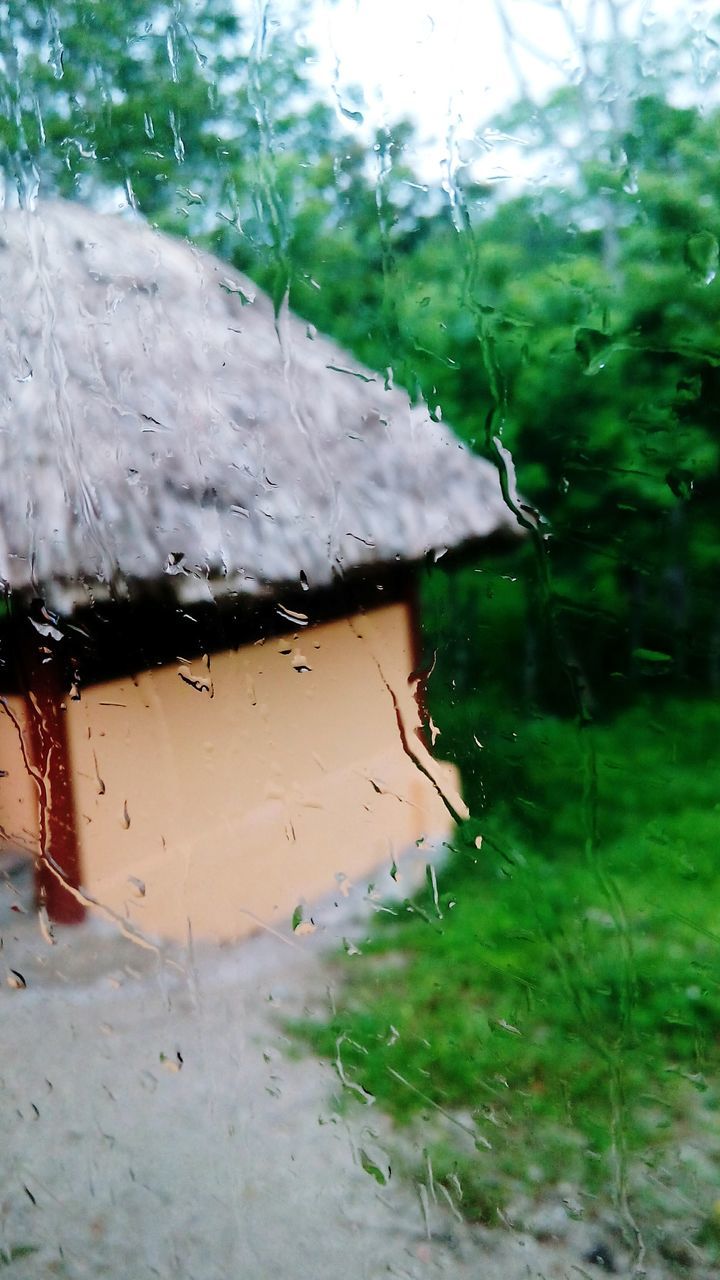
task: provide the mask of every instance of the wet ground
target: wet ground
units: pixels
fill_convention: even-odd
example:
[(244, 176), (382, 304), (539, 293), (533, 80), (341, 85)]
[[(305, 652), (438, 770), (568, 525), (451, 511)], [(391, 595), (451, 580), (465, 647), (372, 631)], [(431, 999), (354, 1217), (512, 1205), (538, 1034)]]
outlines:
[[(340, 1107), (343, 1082), (333, 1065), (300, 1055), (284, 1034), (283, 1018), (333, 999), (327, 953), (344, 936), (361, 936), (372, 908), (359, 894), (317, 910), (315, 934), (264, 934), (236, 946), (158, 947), (126, 939), (112, 926), (94, 922), (47, 937), (30, 907), (28, 878), (22, 872), (0, 881), (2, 1142), (0, 1149), (0, 1263), (9, 1279), (178, 1277), (182, 1280), (340, 1280), (449, 1276), (456, 1280), (599, 1277), (611, 1268), (629, 1276), (629, 1262), (611, 1218), (578, 1214), (568, 1194), (536, 1203), (525, 1216), (524, 1231), (469, 1226), (427, 1179), (416, 1184), (391, 1172), (398, 1137), (375, 1106)], [(656, 1280), (683, 1273), (659, 1263), (646, 1270)]]

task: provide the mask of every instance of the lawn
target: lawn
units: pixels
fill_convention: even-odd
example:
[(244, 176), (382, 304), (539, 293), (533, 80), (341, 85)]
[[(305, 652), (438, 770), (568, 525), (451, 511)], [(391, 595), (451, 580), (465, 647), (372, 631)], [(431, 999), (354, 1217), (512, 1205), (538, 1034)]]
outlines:
[[(718, 1048), (720, 1033), (720, 901), (718, 897), (720, 707), (712, 701), (648, 697), (606, 722), (581, 726), (566, 718), (487, 713), (488, 699), (464, 698), (441, 714), (443, 754), (462, 760), (473, 817), (458, 833), (444, 868), (417, 897), (378, 915), (360, 954), (338, 959), (342, 975), (333, 1018), (303, 1026), (316, 1050), (339, 1062), (344, 1079), (358, 1085), (427, 1145), (436, 1171), (472, 1218), (493, 1222), (521, 1187), (543, 1193), (560, 1182), (617, 1204), (658, 1200), (667, 1151), (688, 1133), (694, 1143), (716, 1126)], [(708, 1181), (693, 1192), (696, 1229), (712, 1221), (715, 1193)], [(493, 803), (487, 803), (487, 778), (492, 779)], [(467, 763), (470, 749), (483, 764)]]

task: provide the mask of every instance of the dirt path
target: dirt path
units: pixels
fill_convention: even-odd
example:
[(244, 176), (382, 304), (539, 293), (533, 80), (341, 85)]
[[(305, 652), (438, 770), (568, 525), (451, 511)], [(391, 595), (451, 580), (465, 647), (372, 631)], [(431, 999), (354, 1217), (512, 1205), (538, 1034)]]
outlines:
[(0, 1246), (7, 1251), (33, 1247), (5, 1268), (8, 1279), (177, 1277), (183, 1280), (369, 1280), (447, 1275), (459, 1280), (511, 1280), (602, 1275), (602, 1269), (582, 1260), (596, 1236), (593, 1226), (564, 1217), (562, 1206), (546, 1206), (561, 1238), (541, 1244), (532, 1234), (470, 1229), (423, 1191), (393, 1176), (383, 1188), (363, 1167), (363, 1159), (385, 1169), (392, 1138), (388, 1120), (373, 1107), (357, 1107), (348, 1120), (337, 1109), (342, 1083), (332, 1066), (292, 1054), (279, 1015), (295, 1012), (328, 984), (323, 950), (349, 929), (346, 905), (335, 927), (310, 937), (263, 935), (235, 948), (145, 950), (96, 924), (63, 934), (52, 948), (43, 940), (33, 917), (8, 914), (6, 901), (0, 920), (2, 938), (1, 1051)]

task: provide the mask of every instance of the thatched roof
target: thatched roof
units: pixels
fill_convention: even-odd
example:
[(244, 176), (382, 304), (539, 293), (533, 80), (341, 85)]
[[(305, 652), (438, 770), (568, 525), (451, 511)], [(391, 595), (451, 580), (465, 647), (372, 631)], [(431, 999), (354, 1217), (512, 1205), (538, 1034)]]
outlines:
[(426, 553), (518, 528), (502, 497), (496, 472), (420, 408), (290, 313), (276, 321), (271, 302), (254, 284), (221, 262), (134, 220), (99, 215), (75, 204), (53, 202), (32, 213), (16, 211), (0, 214), (0, 576), (12, 590), (40, 594), (61, 612), (100, 595), (171, 579), (180, 600), (198, 599), (231, 591), (277, 594), (289, 585), (326, 586), (340, 572), (420, 560)]

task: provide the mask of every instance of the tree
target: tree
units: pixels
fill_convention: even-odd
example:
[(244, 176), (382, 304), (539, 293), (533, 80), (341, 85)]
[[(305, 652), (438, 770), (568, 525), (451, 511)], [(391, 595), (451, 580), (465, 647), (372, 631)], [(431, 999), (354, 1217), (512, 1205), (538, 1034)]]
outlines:
[[(305, 49), (294, 40), (299, 13), (288, 12), (283, 28), (266, 18), (250, 42), (231, 0), (177, 0), (157, 6), (149, 0), (128, 0), (120, 6), (107, 0), (6, 0), (0, 32), (0, 166), (22, 201), (54, 194), (102, 203), (117, 195), (163, 226), (197, 236), (213, 229), (218, 216), (248, 238), (251, 254), (267, 234), (277, 243), (283, 240), (284, 196), (282, 169), (289, 155), (311, 162), (323, 139), (325, 151), (337, 134), (332, 111), (310, 92), (304, 61)], [(269, 169), (276, 165), (279, 191), (273, 201)]]
[[(395, 363), (400, 350), (405, 383), (442, 411), (476, 448), (493, 454), (492, 437), (499, 435), (515, 459), (521, 491), (547, 521), (544, 559), (551, 572), (531, 597), (534, 629), (539, 615), (554, 614), (551, 645), (601, 683), (616, 675), (717, 677), (720, 630), (716, 582), (720, 558), (717, 397), (720, 341), (717, 336), (720, 112), (674, 107), (663, 97), (640, 94), (628, 101), (619, 133), (613, 118), (600, 119), (559, 186), (548, 183), (538, 195), (497, 202), (484, 189), (467, 186), (459, 193), (466, 216), (459, 233), (447, 210), (415, 209), (414, 234), (392, 235), (396, 331), (394, 352), (375, 343), (373, 364)], [(584, 106), (570, 89), (550, 101), (537, 144), (545, 148), (554, 130), (576, 131)], [(335, 332), (366, 356), (371, 344), (338, 309)], [(327, 313), (332, 314), (333, 287), (316, 264), (313, 275), (323, 283)]]

